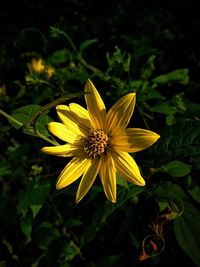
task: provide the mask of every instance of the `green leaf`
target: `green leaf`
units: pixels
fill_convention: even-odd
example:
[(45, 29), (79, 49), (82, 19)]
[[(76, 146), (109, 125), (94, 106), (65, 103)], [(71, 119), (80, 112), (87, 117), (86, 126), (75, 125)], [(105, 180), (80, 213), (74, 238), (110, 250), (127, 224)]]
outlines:
[[(20, 122), (24, 125), (28, 123), (33, 116), (41, 109), (41, 107), (37, 105), (28, 105), (26, 106), (25, 106), (15, 110), (14, 111), (12, 115), (12, 117)], [(26, 127), (22, 127), (22, 128), (24, 133), (35, 136), (36, 135), (35, 130), (33, 126), (28, 126)], [(14, 128), (19, 129), (21, 128), (21, 126), (20, 126), (14, 122), (10, 120), (9, 122)]]
[(163, 182), (158, 185), (157, 184), (152, 187), (151, 190), (153, 193), (154, 194), (159, 196), (162, 197), (176, 199), (188, 199), (188, 197), (186, 193), (184, 191), (179, 185), (175, 184), (172, 183), (167, 181), (168, 182)]
[(62, 253), (61, 258), (63, 255), (66, 261), (71, 261), (75, 256), (76, 258), (76, 256), (81, 254), (80, 249), (74, 242), (75, 241), (70, 241), (68, 245), (66, 245), (64, 251)]
[(165, 210), (167, 207), (168, 209), (169, 203), (168, 205), (168, 201), (158, 201), (159, 211), (161, 212)]
[(40, 134), (46, 137), (52, 136), (51, 135), (47, 128), (48, 123), (52, 121), (52, 120), (48, 115), (44, 114), (43, 114), (36, 120), (35, 127), (36, 131)]
[(173, 177), (181, 177), (185, 176), (191, 172), (191, 165), (175, 160), (177, 161), (172, 161), (166, 164), (161, 166), (161, 170), (162, 172), (166, 172), (167, 173)]
[(25, 211), (31, 206), (32, 206), (33, 214), (37, 215), (36, 214), (36, 207), (33, 206), (41, 205), (43, 204), (49, 193), (50, 189), (50, 183), (41, 184), (37, 184), (35, 181), (31, 181), (27, 184), (27, 188), (26, 191), (23, 191), (19, 192), (18, 197), (19, 204), (18, 207), (18, 211), (20, 212)]
[(168, 201), (168, 205), (169, 207), (172, 211), (172, 216), (174, 213), (174, 219), (177, 216), (181, 215), (184, 209), (183, 204), (183, 200), (179, 199), (169, 199)]
[(186, 107), (185, 114), (190, 117), (194, 118), (196, 117), (200, 118), (200, 105), (195, 103), (189, 103), (191, 102), (187, 103), (186, 102), (185, 107)]
[[(10, 254), (13, 254), (13, 250), (14, 252), (13, 247), (5, 238), (2, 240), (2, 242), (6, 247)], [(7, 266), (3, 264), (2, 266), (0, 261), (0, 267), (4, 267)]]
[(105, 221), (109, 215), (110, 215), (122, 205), (129, 199), (136, 197), (139, 194), (145, 191), (144, 187), (140, 187), (132, 185), (130, 185), (129, 188), (129, 190), (126, 189), (121, 191), (121, 195), (120, 193), (118, 196), (117, 202), (113, 204), (108, 201), (107, 201), (105, 205), (105, 209), (103, 215), (102, 221)]
[(160, 133), (161, 137), (158, 143), (151, 148), (143, 152), (148, 156), (146, 156), (147, 160), (144, 164), (151, 167), (153, 163), (154, 165), (153, 159), (156, 159), (156, 166), (160, 166), (174, 160), (176, 160), (179, 158), (193, 157), (196, 161), (199, 156), (200, 146), (200, 121), (197, 120), (187, 119), (179, 117), (173, 127), (169, 126), (163, 128), (163, 129)]
[(39, 248), (47, 250), (45, 249), (49, 248), (49, 244), (54, 240), (59, 240), (57, 239), (61, 238), (60, 233), (58, 230), (58, 228), (56, 227), (51, 223), (45, 221), (40, 224), (35, 226), (37, 227), (33, 229), (33, 231), (32, 238), (36, 244), (37, 244)]
[(116, 182), (117, 184), (122, 186), (126, 188), (127, 190), (128, 188), (128, 184), (126, 180), (117, 173), (116, 180)]
[(146, 66), (141, 70), (141, 76), (142, 80), (146, 80), (149, 79), (149, 78), (152, 74), (155, 69), (155, 62), (154, 64), (156, 57), (155, 55), (152, 55), (148, 58)]
[(71, 219), (67, 220), (66, 225), (67, 223), (68, 227), (72, 228), (78, 226), (82, 225), (84, 223), (79, 219), (73, 218), (69, 218)]
[[(35, 128), (31, 125), (26, 125), (31, 119), (34, 115), (40, 111), (42, 107), (38, 105), (28, 105), (26, 106), (25, 106), (15, 110), (12, 115), (13, 119), (14, 118), (23, 124), (26, 127), (23, 127), (23, 132), (27, 134), (35, 136), (36, 135), (35, 129), (40, 134), (47, 137), (51, 135), (47, 129), (47, 124), (53, 120), (46, 114), (43, 114), (39, 116), (35, 123)], [(19, 125), (12, 121), (10, 121), (11, 125), (17, 129), (21, 128), (20, 127)]]
[(33, 218), (30, 215), (26, 214), (24, 218), (21, 219), (21, 229), (25, 236), (29, 239), (31, 239), (31, 235), (32, 229)]
[(178, 69), (168, 73), (161, 75), (158, 76), (153, 79), (152, 82), (156, 84), (165, 84), (174, 82), (178, 81), (182, 84), (188, 84), (189, 80), (189, 71), (186, 67), (185, 69)]
[(200, 202), (200, 187), (196, 185), (197, 186), (195, 186), (191, 189), (188, 190), (188, 191), (195, 201), (196, 200), (199, 204)]
[(32, 209), (33, 218), (35, 218), (42, 206), (43, 205), (30, 205), (31, 211)]
[(10, 164), (6, 161), (5, 160), (1, 162), (0, 163), (0, 176), (8, 175), (12, 172)]
[(175, 124), (176, 123), (176, 119), (174, 115), (170, 114), (171, 115), (167, 115), (166, 118), (166, 125), (171, 126)]
[(115, 46), (115, 50), (111, 56), (109, 52), (106, 53), (107, 61), (109, 66), (107, 71), (109, 72), (116, 69), (122, 68), (124, 70), (122, 71), (128, 72), (130, 69), (131, 57), (130, 53), (126, 53), (121, 51), (121, 49), (117, 46)]
[(172, 115), (176, 113), (177, 112), (177, 108), (172, 105), (170, 101), (164, 101), (166, 102), (157, 103), (152, 109), (153, 112), (156, 112), (161, 114)]
[(177, 217), (174, 221), (173, 225), (176, 238), (180, 246), (198, 267), (200, 267), (200, 214), (199, 212), (194, 206), (187, 202), (183, 202), (184, 206), (184, 211), (182, 215)]
[(139, 90), (137, 96), (137, 100), (138, 102), (142, 102), (152, 99), (161, 99), (163, 98), (161, 94), (155, 89), (149, 86), (148, 85), (148, 84), (145, 86), (144, 82), (141, 82), (141, 86), (140, 84), (138, 87), (136, 83), (136, 87), (133, 82), (133, 87), (138, 88), (139, 86), (143, 87), (142, 90)]
[(58, 50), (51, 55), (48, 59), (50, 62), (50, 63), (54, 65), (58, 65), (62, 63), (67, 63), (67, 61), (69, 58), (70, 54), (68, 49), (61, 49), (63, 50)]
[[(32, 105), (27, 105), (23, 107), (17, 109), (13, 111), (12, 117), (13, 117), (19, 121), (23, 124), (26, 124), (38, 111), (42, 108), (38, 105), (34, 105), (30, 104)], [(18, 129), (20, 127), (14, 123), (11, 121), (10, 120), (11, 125), (16, 128)]]
[(98, 41), (98, 39), (89, 39), (91, 40), (87, 40), (83, 42), (80, 46), (80, 51), (83, 51), (84, 50), (94, 43)]
[(29, 193), (29, 196), (30, 204), (39, 205), (39, 204), (43, 204), (48, 195), (50, 191), (50, 182), (46, 182), (45, 184), (36, 184), (33, 188)]

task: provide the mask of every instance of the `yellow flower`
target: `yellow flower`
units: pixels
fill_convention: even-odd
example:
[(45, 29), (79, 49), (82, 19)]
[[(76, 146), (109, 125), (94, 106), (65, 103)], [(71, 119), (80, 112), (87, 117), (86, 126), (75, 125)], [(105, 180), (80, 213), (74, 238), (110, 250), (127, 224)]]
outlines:
[(27, 63), (27, 66), (30, 72), (33, 72), (40, 73), (44, 72), (45, 68), (43, 60), (41, 58), (37, 59), (33, 58), (31, 62), (32, 63)]
[(53, 67), (49, 66), (47, 66), (45, 70), (46, 75), (47, 73), (48, 78), (52, 77), (55, 73), (55, 71)]
[(104, 103), (92, 82), (88, 80), (85, 86), (85, 99), (87, 106), (87, 110), (76, 103), (72, 103), (68, 106), (64, 105), (58, 105), (56, 109), (59, 117), (62, 122), (49, 122), (48, 127), (49, 131), (54, 135), (65, 142), (67, 144), (42, 148), (43, 152), (52, 155), (66, 157), (74, 157), (63, 170), (60, 175), (57, 182), (57, 189), (61, 189), (69, 185), (82, 176), (76, 195), (77, 204), (87, 193), (93, 184), (99, 173), (106, 197), (112, 202), (116, 202), (116, 173), (118, 173), (128, 181), (139, 186), (145, 186), (145, 181), (141, 175), (138, 167), (135, 161), (128, 153), (137, 152), (147, 148), (157, 141), (160, 136), (152, 131), (136, 128), (126, 128), (132, 115), (134, 109), (136, 98), (136, 93), (129, 93), (118, 100), (107, 113)]
[(52, 76), (55, 72), (54, 68), (50, 66), (45, 66), (44, 62), (41, 58), (37, 59), (33, 58), (31, 62), (32, 63), (27, 63), (27, 66), (30, 72), (41, 73), (47, 73), (45, 74), (49, 77), (48, 78), (52, 77)]

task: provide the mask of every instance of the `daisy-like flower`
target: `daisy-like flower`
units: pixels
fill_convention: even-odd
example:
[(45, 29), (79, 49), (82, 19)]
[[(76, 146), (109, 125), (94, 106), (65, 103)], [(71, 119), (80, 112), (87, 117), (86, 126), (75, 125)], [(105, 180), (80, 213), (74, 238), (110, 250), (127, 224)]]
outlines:
[(55, 146), (41, 148), (43, 152), (52, 155), (66, 157), (73, 157), (62, 171), (59, 177), (56, 185), (57, 189), (61, 189), (69, 185), (82, 176), (76, 195), (77, 204), (87, 193), (93, 184), (98, 174), (99, 174), (106, 197), (112, 202), (116, 202), (117, 189), (116, 188), (116, 172), (129, 182), (133, 183), (139, 186), (144, 186), (145, 182), (134, 159), (128, 154), (140, 151), (147, 148), (157, 141), (160, 136), (152, 131), (136, 128), (126, 128), (132, 115), (135, 105), (136, 97), (136, 93), (130, 93), (122, 97), (106, 113), (106, 107), (101, 97), (92, 82), (88, 80), (85, 86), (85, 99), (87, 106), (87, 110), (76, 103), (72, 103), (68, 106), (64, 105), (58, 105), (56, 109), (61, 122), (49, 122), (48, 127), (49, 131), (54, 135), (65, 142), (67, 144)]

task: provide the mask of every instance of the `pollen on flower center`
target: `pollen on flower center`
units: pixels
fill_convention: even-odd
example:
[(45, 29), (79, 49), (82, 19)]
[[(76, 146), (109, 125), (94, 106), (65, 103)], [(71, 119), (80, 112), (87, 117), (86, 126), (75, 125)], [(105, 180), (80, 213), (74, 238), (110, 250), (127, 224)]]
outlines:
[(89, 156), (94, 158), (101, 155), (101, 154), (105, 153), (108, 148), (109, 150), (111, 146), (110, 143), (110, 139), (109, 134), (106, 133), (102, 130), (90, 130), (88, 134), (84, 139), (83, 144), (84, 142), (84, 150), (88, 155)]

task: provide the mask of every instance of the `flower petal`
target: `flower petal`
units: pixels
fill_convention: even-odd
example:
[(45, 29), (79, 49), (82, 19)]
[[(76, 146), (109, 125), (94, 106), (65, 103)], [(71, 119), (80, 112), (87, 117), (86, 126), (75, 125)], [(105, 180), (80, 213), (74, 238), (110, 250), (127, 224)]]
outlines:
[(74, 134), (83, 136), (85, 133), (84, 129), (82, 129), (78, 122), (71, 112), (69, 107), (65, 105), (58, 105), (56, 108), (58, 115), (61, 120), (67, 128), (67, 129), (71, 130)]
[(53, 155), (56, 156), (60, 156), (69, 157), (79, 154), (83, 153), (82, 152), (81, 148), (80, 148), (76, 146), (74, 146), (70, 144), (64, 144), (66, 145), (55, 146), (45, 147), (41, 149), (41, 151), (47, 154)]
[(112, 156), (114, 160), (115, 166), (118, 173), (128, 181), (135, 184), (140, 186), (144, 186), (145, 184), (145, 182), (141, 175), (138, 167), (135, 161), (134, 160), (128, 153), (124, 152), (112, 152)]
[(48, 124), (48, 128), (51, 133), (60, 139), (64, 141), (73, 144), (77, 137), (78, 136), (68, 129), (67, 128), (64, 124), (57, 122), (51, 122)]
[(112, 137), (112, 142), (113, 150), (117, 151), (126, 152), (137, 152), (145, 149), (154, 144), (160, 137), (157, 133), (148, 130), (137, 128), (128, 128), (118, 133), (114, 134)]
[(85, 91), (85, 99), (87, 106), (88, 111), (94, 128), (97, 129), (102, 129), (102, 131), (105, 127), (104, 123), (106, 115), (106, 108), (102, 99), (97, 90), (93, 84), (89, 79), (86, 83), (84, 91)]
[(58, 179), (56, 187), (57, 189), (61, 189), (69, 185), (79, 178), (90, 166), (91, 165), (91, 161), (86, 158), (82, 158), (74, 157), (66, 166), (61, 173)]
[(112, 106), (108, 112), (107, 117), (107, 125), (106, 129), (107, 131), (114, 130), (117, 128), (120, 128), (125, 129), (129, 122), (131, 117), (134, 110), (136, 98), (136, 94), (134, 93), (130, 93), (122, 97)]
[(80, 127), (81, 125), (81, 128), (85, 129), (86, 132), (88, 132), (88, 130), (92, 128), (91, 120), (89, 114), (87, 110), (78, 104), (74, 103), (70, 103), (69, 106), (71, 112), (76, 119), (77, 122), (78, 120)]
[(106, 196), (111, 202), (115, 203), (116, 201), (116, 171), (113, 159), (112, 158), (110, 153), (108, 153), (102, 156), (101, 157), (100, 175), (104, 190)]
[(90, 160), (90, 165), (89, 167), (85, 172), (82, 178), (77, 191), (76, 196), (76, 203), (80, 202), (80, 201), (87, 193), (93, 184), (99, 171), (100, 163), (99, 157), (95, 158)]

